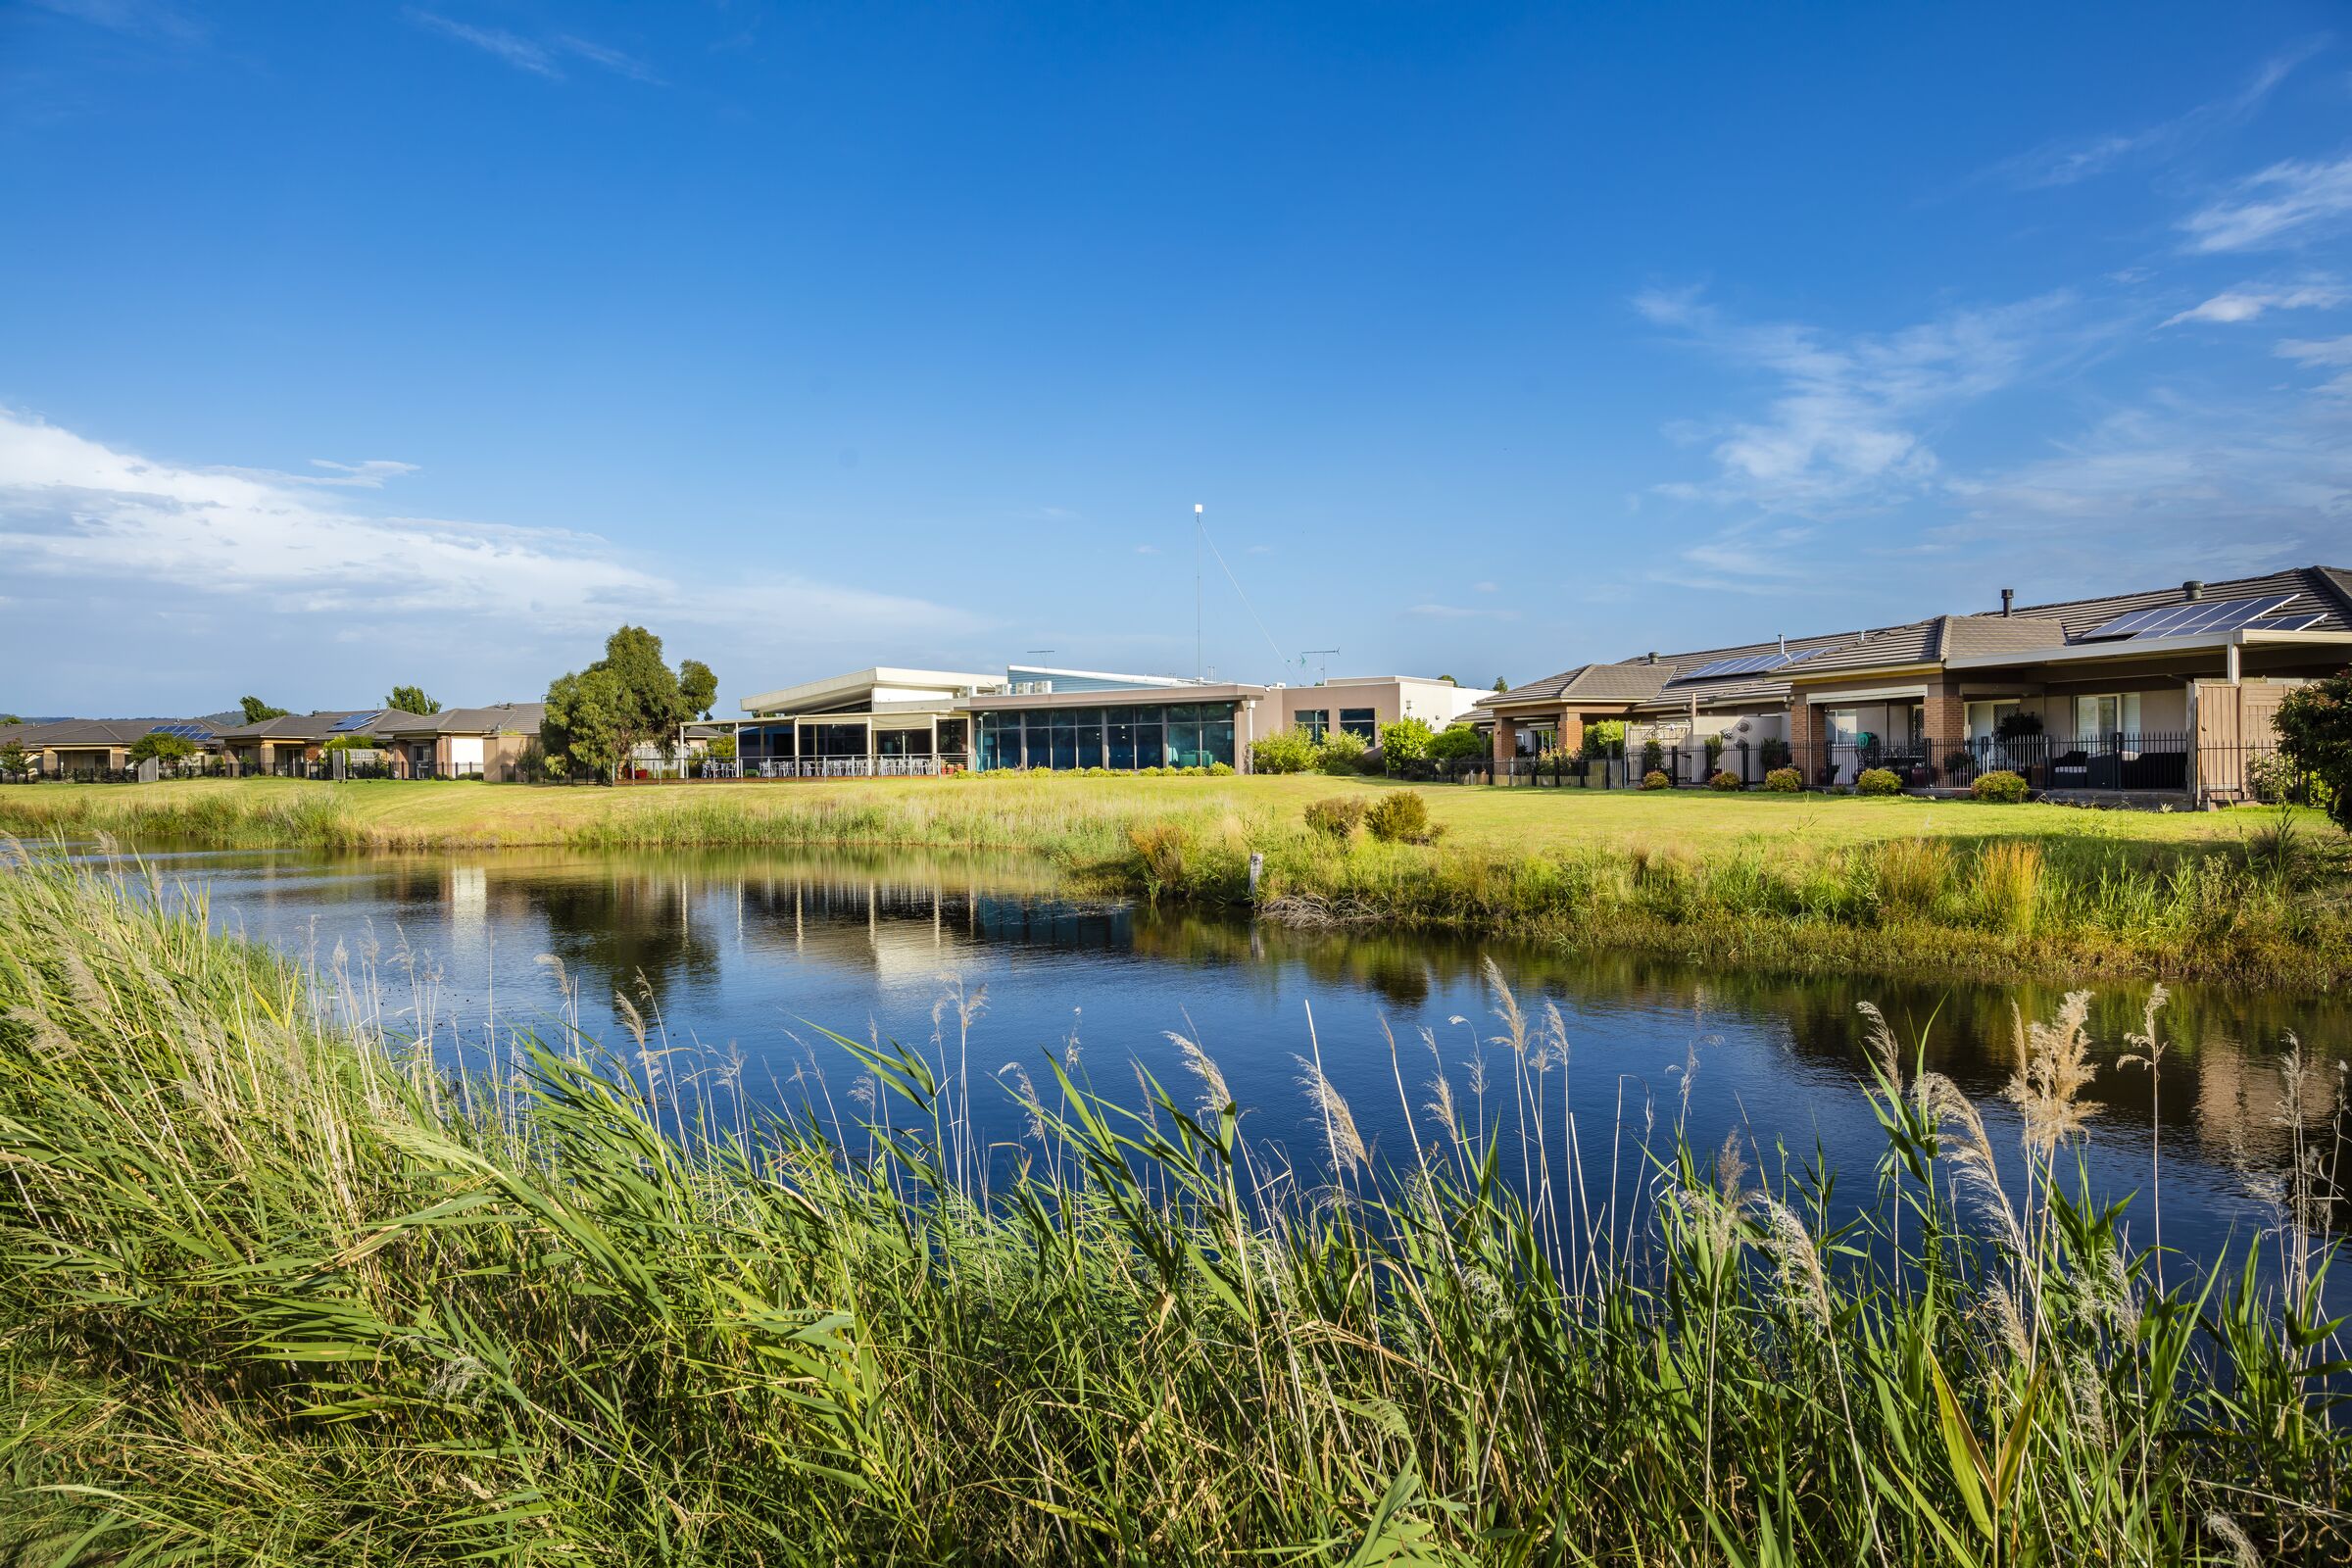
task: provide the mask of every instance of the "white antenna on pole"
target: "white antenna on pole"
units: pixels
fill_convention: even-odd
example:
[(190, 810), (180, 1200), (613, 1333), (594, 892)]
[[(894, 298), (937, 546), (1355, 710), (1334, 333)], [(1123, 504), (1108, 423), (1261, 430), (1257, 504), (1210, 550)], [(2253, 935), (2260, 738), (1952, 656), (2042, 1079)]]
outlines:
[(1195, 503), (1197, 539), (1196, 560), (1196, 680), (1202, 678), (1202, 616), (1205, 533), (1202, 504)]

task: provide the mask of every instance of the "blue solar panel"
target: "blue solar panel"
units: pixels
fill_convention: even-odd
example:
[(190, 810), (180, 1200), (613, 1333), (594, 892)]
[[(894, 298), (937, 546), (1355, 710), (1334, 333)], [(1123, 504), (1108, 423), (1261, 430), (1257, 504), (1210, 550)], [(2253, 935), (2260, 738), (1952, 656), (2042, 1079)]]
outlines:
[(2293, 593), (2254, 599), (2224, 601), (2187, 601), (2120, 615), (2085, 633), (2082, 640), (2128, 639), (2195, 635), (2241, 629), (2276, 612), (2293, 600)]
[(1824, 650), (1812, 649), (1786, 654), (1777, 650), (1764, 654), (1739, 657), (1710, 662), (1673, 677), (1676, 682), (1702, 679), (1708, 679), (1765, 672), (1808, 660)]
[(150, 732), (171, 735), (194, 741), (208, 741), (214, 738), (214, 732), (205, 726), (191, 723), (172, 723), (153, 726)]
[(348, 715), (330, 727), (330, 733), (346, 733), (365, 730), (378, 717), (383, 710), (367, 710)]
[(2318, 624), (2326, 617), (2317, 612), (2265, 617), (2249, 622), (2246, 629), (2278, 632), (2290, 632), (2308, 629)]

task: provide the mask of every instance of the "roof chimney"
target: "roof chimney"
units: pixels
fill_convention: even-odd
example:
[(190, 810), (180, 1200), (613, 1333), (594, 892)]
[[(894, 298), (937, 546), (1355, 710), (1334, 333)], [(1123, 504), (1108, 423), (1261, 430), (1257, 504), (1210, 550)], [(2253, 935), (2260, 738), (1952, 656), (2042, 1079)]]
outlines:
[(1655, 651), (1651, 651), (1646, 654), (1645, 662), (1650, 665), (1655, 665), (1658, 662), (1658, 655)]
[(2201, 580), (2192, 579), (2182, 582), (2181, 589), (2184, 600), (2193, 602), (2203, 598), (2205, 585)]
[(1788, 655), (1787, 642), (1785, 632), (1778, 634), (1779, 654), (1785, 662)]
[(2012, 614), (2015, 593), (2013, 588), (2004, 587), (2000, 592), (2002, 604), (2001, 613), (2005, 618)]

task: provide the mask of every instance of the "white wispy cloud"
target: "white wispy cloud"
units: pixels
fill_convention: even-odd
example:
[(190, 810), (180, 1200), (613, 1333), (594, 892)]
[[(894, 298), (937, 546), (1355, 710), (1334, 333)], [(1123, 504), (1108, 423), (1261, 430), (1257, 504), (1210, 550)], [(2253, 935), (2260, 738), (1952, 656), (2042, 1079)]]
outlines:
[(1984, 174), (2022, 189), (2062, 187), (2094, 177), (2132, 161), (2162, 158), (2183, 150), (2215, 132), (2245, 121), (2296, 68), (2327, 46), (2329, 40), (2320, 36), (2265, 63), (2238, 91), (2197, 106), (2179, 117), (2128, 132), (2106, 132), (2080, 138), (2052, 140), (1993, 166)]
[(2344, 288), (2330, 281), (2314, 280), (2292, 285), (2241, 285), (2215, 296), (2161, 322), (2167, 327), (2186, 322), (2239, 323), (2254, 320), (2270, 310), (2331, 308), (2351, 297)]
[(1134, 553), (1147, 556), (1155, 556), (1161, 554), (1159, 547), (1150, 544), (1139, 544), (1134, 547)]
[(37, 8), (129, 36), (159, 39), (178, 43), (194, 43), (203, 36), (203, 27), (178, 7), (162, 0), (31, 0)]
[(1480, 581), (1471, 585), (1474, 592), (1489, 594), (1498, 592), (1498, 585), (1492, 581)]
[[(1896, 332), (1843, 337), (1801, 323), (1743, 324), (1728, 321), (1694, 291), (1653, 290), (1637, 297), (1635, 307), (1645, 318), (1734, 365), (1761, 371), (1778, 383), (1761, 416), (1730, 420), (1714, 429), (1714, 478), (1661, 484), (1658, 492), (1681, 499), (1752, 505), (1765, 511), (1814, 514), (1861, 505), (1880, 505), (1920, 492), (1936, 474), (1939, 461), (1917, 425), (1942, 408), (1984, 396), (2012, 382), (2025, 367), (2035, 330), (2066, 301), (2063, 295), (1991, 310), (1963, 311)], [(1693, 438), (1686, 420), (1677, 439)]]
[(916, 623), (942, 633), (973, 628), (976, 617), (946, 606), (788, 575), (729, 584), (729, 593), (701, 593), (635, 562), (601, 537), (564, 530), (358, 512), (352, 494), (415, 470), (405, 462), (324, 463), (331, 476), (316, 478), (228, 466), (198, 466), (149, 459), (0, 408), (0, 574), (22, 585), (40, 578), (59, 587), (200, 594), (209, 606), (243, 600), (253, 616), (401, 615), (410, 633), (478, 622), (547, 631), (607, 629), (621, 620), (659, 613), (674, 620), (759, 632), (777, 625), (858, 626)]
[(527, 37), (501, 27), (471, 24), (433, 12), (412, 7), (403, 13), (414, 24), (492, 55), (516, 69), (556, 81), (566, 78), (561, 63), (566, 58), (584, 61), (631, 79), (656, 85), (666, 84), (651, 67), (624, 52), (566, 32), (543, 39)]
[(2231, 195), (2206, 205), (2181, 221), (2191, 251), (2210, 253), (2265, 248), (2301, 239), (2314, 232), (2332, 231), (2352, 213), (2352, 154), (2329, 161), (2284, 161), (2241, 180)]
[(2352, 334), (2329, 339), (2314, 340), (2287, 339), (2279, 342), (2275, 351), (2278, 356), (2304, 364), (2322, 366), (2352, 366)]
[(1965, 509), (1964, 520), (1932, 533), (1930, 542), (1956, 550), (2015, 552), (2049, 562), (2081, 564), (2077, 580), (2112, 580), (2117, 553), (2188, 564), (2222, 574), (2271, 569), (2283, 562), (2337, 558), (2352, 517), (2352, 449), (2340, 404), (2298, 396), (2292, 403), (2266, 397), (2231, 403), (2156, 397), (2111, 415), (2080, 436), (2052, 443), (2045, 455), (1951, 481), (1951, 494)]

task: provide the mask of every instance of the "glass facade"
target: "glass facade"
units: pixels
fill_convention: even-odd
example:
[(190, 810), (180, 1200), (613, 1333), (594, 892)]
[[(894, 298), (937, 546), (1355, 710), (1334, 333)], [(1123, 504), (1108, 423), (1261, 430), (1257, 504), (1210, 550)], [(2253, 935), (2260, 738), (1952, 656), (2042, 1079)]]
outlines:
[(1341, 729), (1361, 739), (1369, 746), (1377, 743), (1377, 731), (1375, 709), (1340, 709)]
[(1299, 710), (1294, 711), (1294, 726), (1304, 732), (1312, 739), (1319, 742), (1327, 731), (1330, 712), (1326, 710)]
[(1062, 770), (1095, 766), (1122, 770), (1158, 766), (1200, 766), (1235, 763), (1235, 704), (1225, 703), (1087, 707), (983, 711), (977, 717), (977, 766), (984, 770), (1025, 768)]

